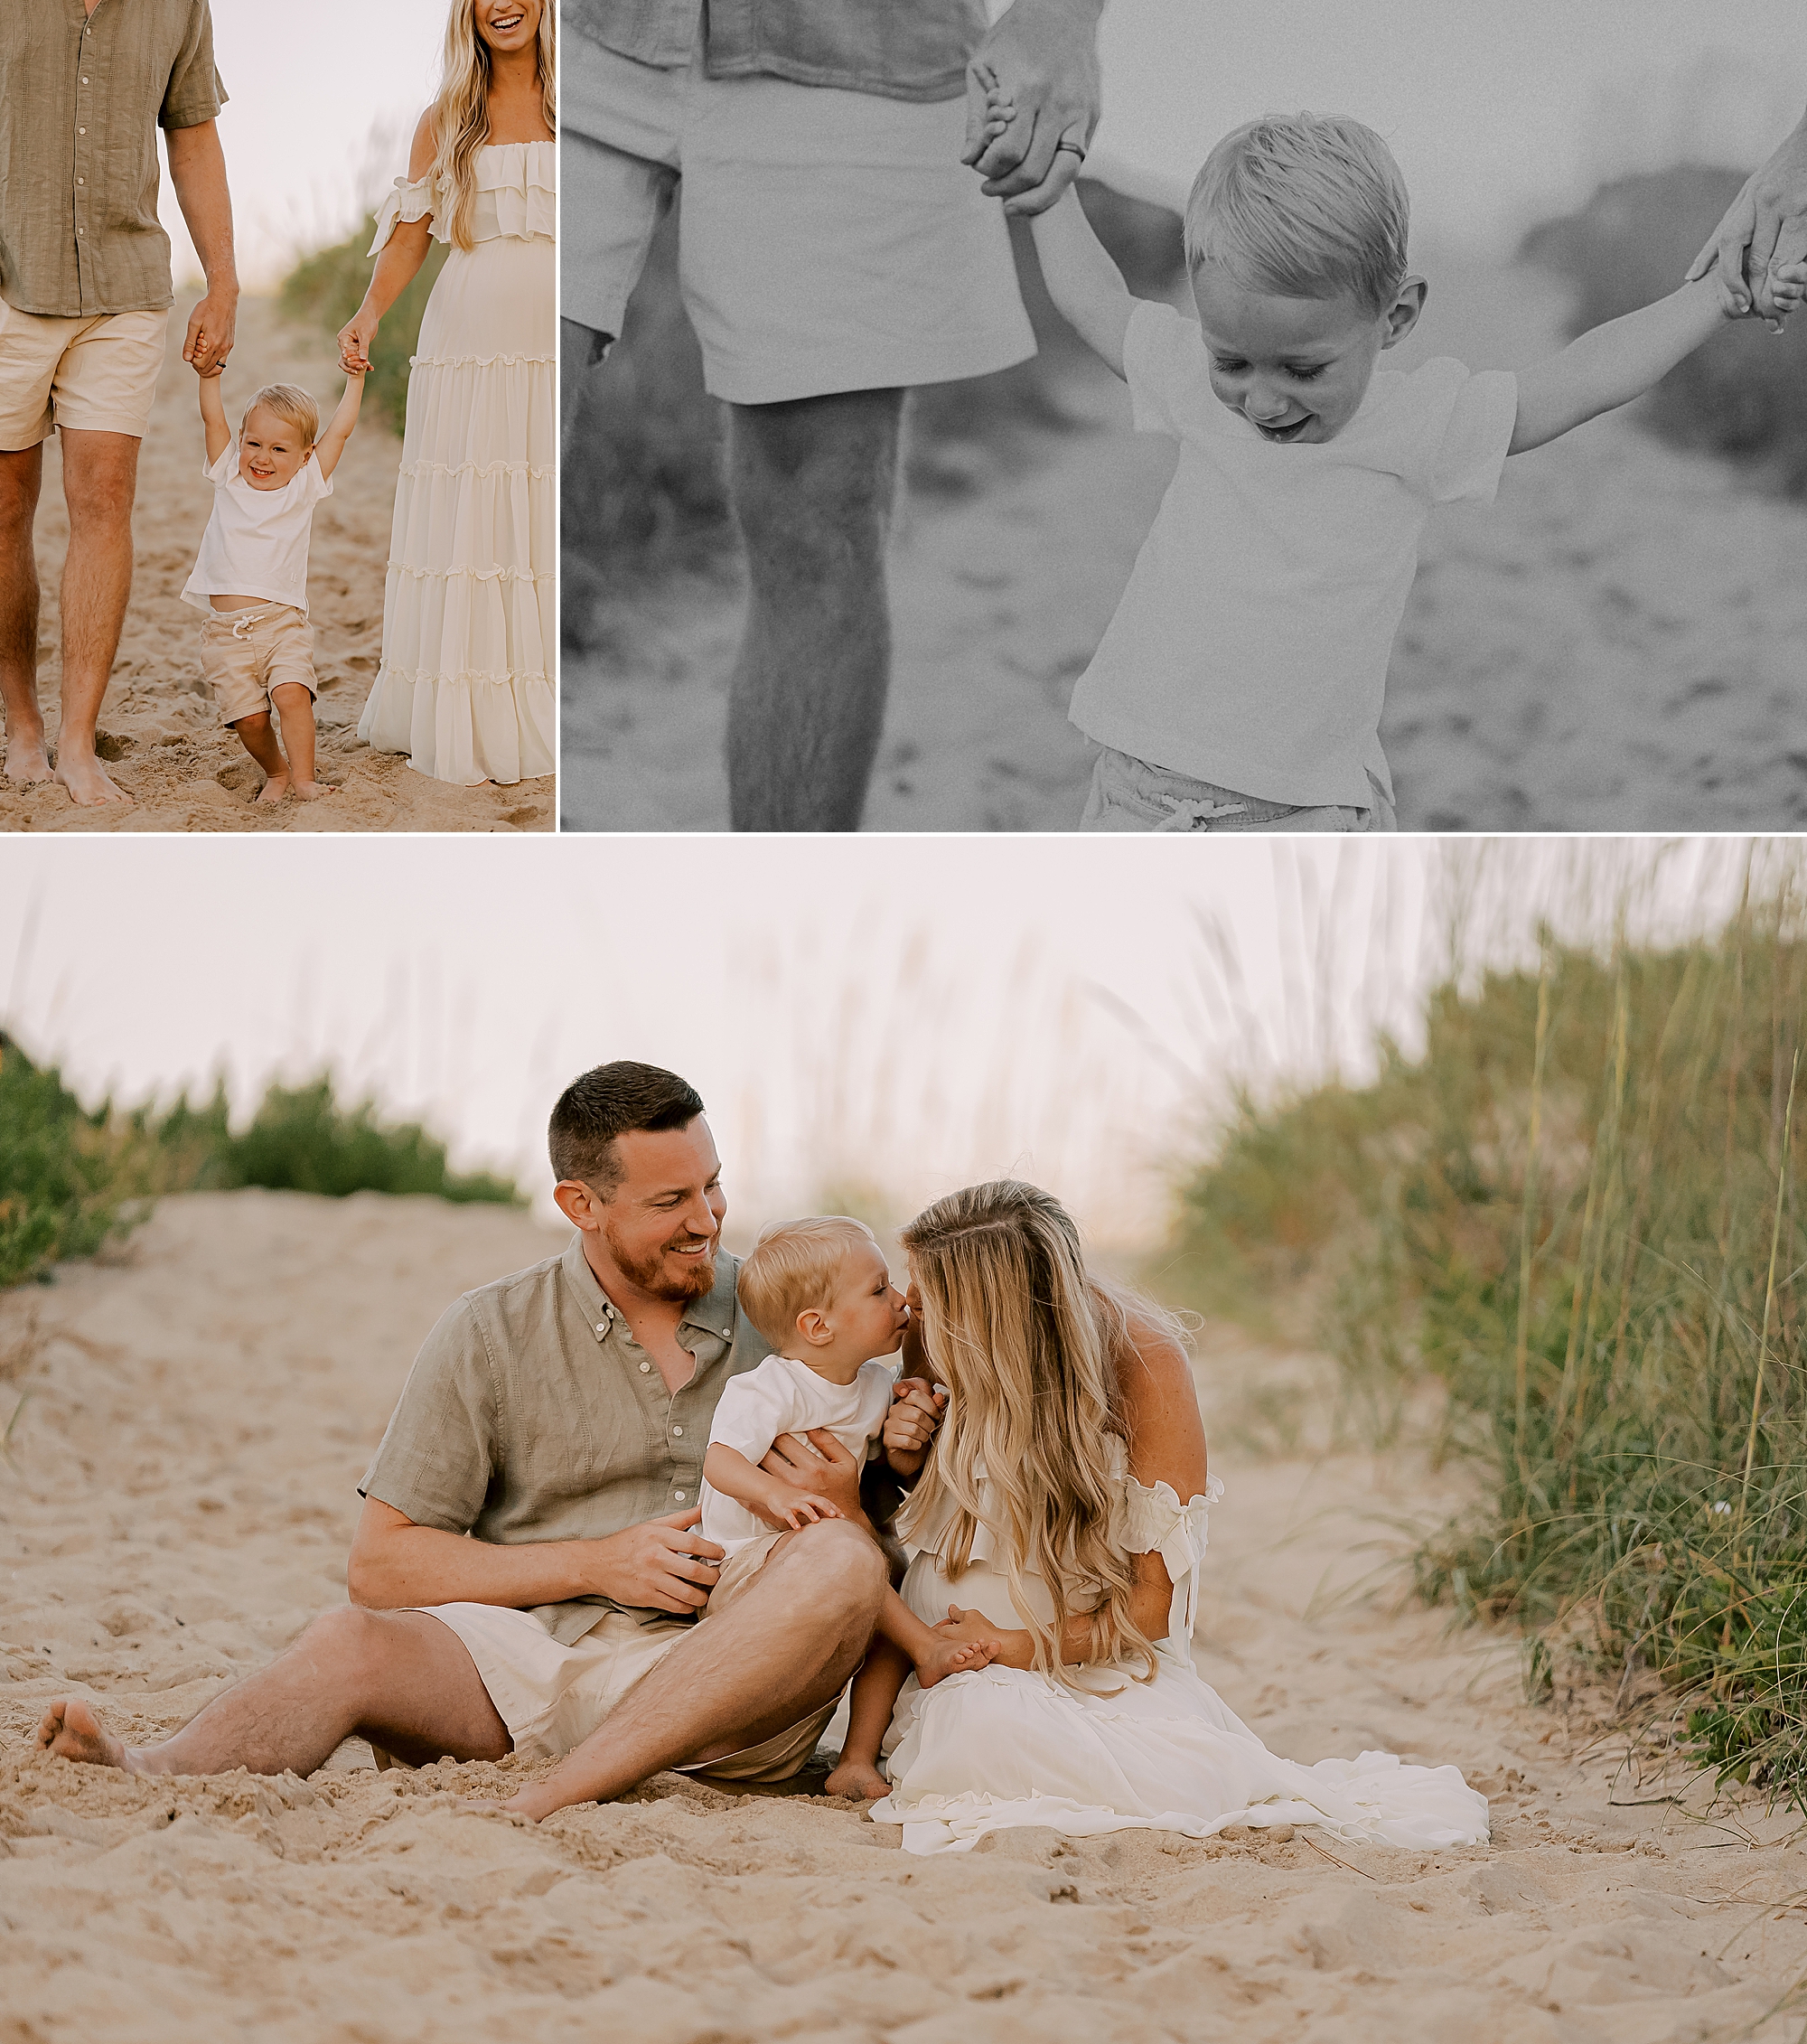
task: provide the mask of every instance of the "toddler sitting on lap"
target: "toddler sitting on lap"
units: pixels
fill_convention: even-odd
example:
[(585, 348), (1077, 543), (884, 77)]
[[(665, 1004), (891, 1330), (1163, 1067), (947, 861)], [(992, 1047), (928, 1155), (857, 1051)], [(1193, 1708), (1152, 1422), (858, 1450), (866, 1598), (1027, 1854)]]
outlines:
[[(879, 1439), (894, 1398), (907, 1399), (935, 1419), (939, 1408), (918, 1385), (897, 1385), (895, 1366), (879, 1358), (895, 1355), (909, 1321), (909, 1308), (893, 1284), (875, 1236), (862, 1223), (842, 1217), (814, 1217), (769, 1226), (740, 1269), (736, 1286), (742, 1308), (778, 1352), (729, 1382), (717, 1403), (704, 1465), (701, 1531), (726, 1552), (707, 1612), (716, 1614), (743, 1591), (782, 1539), (810, 1523), (842, 1515), (829, 1499), (806, 1494), (763, 1473), (757, 1466), (781, 1435), (825, 1428), (856, 1456), (865, 1458)], [(887, 1589), (873, 1648), (854, 1685), (854, 1711), (883, 1690), (882, 1716), (888, 1721), (892, 1701), (913, 1664), (924, 1690), (952, 1674), (983, 1666), (993, 1655), (988, 1644), (948, 1639), (911, 1613), (894, 1589)], [(839, 1769), (829, 1778), (829, 1793), (884, 1796), (887, 1786), (870, 1766)], [(885, 1448), (882, 1450), (892, 1471), (909, 1479), (920, 1473), (927, 1450)]]
[[(332, 492), (331, 477), (358, 420), (363, 373), (350, 375), (341, 404), (323, 435), (314, 398), (295, 385), (269, 384), (253, 397), (235, 438), (224, 410), (219, 366), (201, 375), (200, 405), (206, 437), (206, 476), (215, 490), (212, 511), (183, 599), (209, 614), (202, 629), (202, 669), (227, 722), (267, 777), (257, 802), (272, 804), (291, 792), (308, 801), (334, 792), (315, 778), (314, 675), (306, 590), (311, 520), (315, 505)], [(271, 709), (281, 725), (281, 745), (272, 727)]]
[[(1712, 276), (1583, 335), (1559, 354), (1515, 376), (1436, 358), (1409, 373), (1376, 373), (1380, 357), (1414, 329), (1429, 286), (1407, 268), (1408, 192), (1383, 139), (1355, 119), (1302, 115), (1250, 122), (1218, 144), (1197, 177), (1185, 211), (1184, 241), (1197, 323), (1166, 305), (1135, 300), (1070, 192), (1032, 226), (1052, 300), (1084, 341), (1129, 388), (1136, 429), (1178, 439), (1179, 464), (1114, 616), (1072, 698), (1071, 720), (1102, 746), (1081, 829), (1101, 830), (1365, 830), (1395, 829), (1390, 777), (1378, 733), (1392, 640), (1416, 572), (1418, 538), (1433, 504), (1493, 499), (1507, 456), (1542, 445), (1648, 389), (1729, 317), (1754, 316), (1744, 286)], [(1772, 267), (1777, 307), (1792, 310), (1807, 292), (1807, 265)], [(993, 84), (992, 131), (1013, 112)]]

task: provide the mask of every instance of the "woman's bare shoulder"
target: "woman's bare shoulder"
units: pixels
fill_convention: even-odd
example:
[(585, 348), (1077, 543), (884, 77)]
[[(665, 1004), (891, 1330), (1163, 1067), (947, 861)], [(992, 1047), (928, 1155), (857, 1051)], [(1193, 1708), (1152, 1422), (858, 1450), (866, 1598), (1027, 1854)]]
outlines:
[(1126, 1310), (1126, 1341), (1116, 1362), (1132, 1471), (1144, 1485), (1166, 1480), (1183, 1498), (1203, 1488), (1206, 1474), (1206, 1440), (1188, 1353), (1166, 1317), (1130, 1305)]
[(437, 153), (435, 110), (430, 106), (420, 117), (411, 142), (407, 173), (410, 182), (417, 183), (428, 173)]

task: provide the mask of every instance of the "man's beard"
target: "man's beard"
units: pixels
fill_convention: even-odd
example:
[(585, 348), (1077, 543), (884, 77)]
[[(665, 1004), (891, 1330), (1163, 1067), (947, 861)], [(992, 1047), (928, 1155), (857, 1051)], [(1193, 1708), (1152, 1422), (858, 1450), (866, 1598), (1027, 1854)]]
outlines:
[(705, 1296), (714, 1288), (716, 1252), (713, 1247), (706, 1255), (674, 1277), (666, 1268), (663, 1247), (644, 1259), (632, 1257), (613, 1231), (605, 1224), (603, 1233), (612, 1257), (621, 1273), (647, 1295), (679, 1304)]

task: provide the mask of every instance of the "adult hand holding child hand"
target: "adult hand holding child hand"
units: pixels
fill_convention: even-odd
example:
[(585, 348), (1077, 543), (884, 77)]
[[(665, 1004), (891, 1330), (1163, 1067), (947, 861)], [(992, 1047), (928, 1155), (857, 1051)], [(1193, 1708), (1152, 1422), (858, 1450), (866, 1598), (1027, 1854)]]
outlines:
[(1786, 285), (1787, 272), (1807, 258), (1807, 116), (1746, 183), (1687, 272), (1687, 282), (1704, 277), (1717, 262), (1721, 287), (1732, 311), (1754, 311), (1780, 333), (1782, 319), (1800, 302), (1797, 295), (1777, 289), (1778, 278)]
[[(1044, 211), (1054, 204), (1076, 175), (1101, 109), (1101, 84), (1097, 52), (1097, 28), (1102, 0), (1016, 0), (997, 22), (967, 68), (967, 142), (961, 159), (982, 176), (987, 195), (1004, 198), (1006, 212), (1027, 216)], [(988, 96), (1008, 103), (1012, 114), (1001, 131), (988, 124)]]
[(360, 309), (339, 332), (338, 338), (342, 368), (348, 373), (368, 373), (372, 368), (370, 352), (379, 326), (379, 319)]

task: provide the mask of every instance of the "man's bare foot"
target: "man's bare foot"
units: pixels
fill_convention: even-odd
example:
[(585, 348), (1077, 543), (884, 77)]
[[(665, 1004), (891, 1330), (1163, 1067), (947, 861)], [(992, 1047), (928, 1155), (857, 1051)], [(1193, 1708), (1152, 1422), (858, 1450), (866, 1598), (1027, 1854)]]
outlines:
[(72, 802), (79, 806), (98, 806), (129, 803), (133, 798), (111, 780), (95, 755), (79, 755), (71, 759), (60, 748), (53, 777), (65, 787)]
[(315, 781), (293, 783), (293, 791), (297, 797), (304, 801), (314, 801), (335, 794), (338, 791), (335, 785)]
[(989, 1642), (955, 1641), (938, 1647), (914, 1664), (919, 1684), (925, 1690), (951, 1674), (973, 1671), (988, 1664), (994, 1655), (995, 1646)]
[(52, 772), (42, 738), (31, 741), (17, 739), (11, 741), (6, 747), (5, 771), (5, 778), (21, 785), (43, 783), (51, 780)]
[(255, 805), (270, 805), (280, 802), (290, 792), (291, 782), (286, 774), (268, 777), (255, 800)]
[(859, 1760), (849, 1760), (844, 1758), (825, 1781), (825, 1792), (830, 1796), (868, 1800), (877, 1800), (890, 1794), (890, 1786), (874, 1765)]
[(37, 1730), (37, 1748), (73, 1761), (135, 1771), (129, 1751), (123, 1742), (105, 1730), (91, 1707), (79, 1699), (58, 1699), (51, 1704)]
[(495, 1806), (503, 1814), (523, 1817), (536, 1824), (566, 1805), (554, 1796), (548, 1796), (543, 1784), (531, 1784), (501, 1805)]

